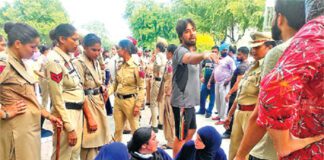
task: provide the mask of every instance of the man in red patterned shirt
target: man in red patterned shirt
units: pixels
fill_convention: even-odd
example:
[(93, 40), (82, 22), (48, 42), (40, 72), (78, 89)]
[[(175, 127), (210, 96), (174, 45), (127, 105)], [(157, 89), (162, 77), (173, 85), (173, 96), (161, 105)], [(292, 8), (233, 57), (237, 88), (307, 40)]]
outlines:
[(261, 81), (261, 85), (259, 97), (259, 114), (257, 122), (260, 126), (267, 127), (268, 132), (281, 159), (311, 159), (318, 160), (323, 159), (324, 155), (324, 130), (323, 126), (324, 118), (324, 30), (324, 1), (320, 0), (306, 0), (306, 6), (307, 24), (304, 25), (295, 36), (290, 45), (285, 51), (272, 71)]

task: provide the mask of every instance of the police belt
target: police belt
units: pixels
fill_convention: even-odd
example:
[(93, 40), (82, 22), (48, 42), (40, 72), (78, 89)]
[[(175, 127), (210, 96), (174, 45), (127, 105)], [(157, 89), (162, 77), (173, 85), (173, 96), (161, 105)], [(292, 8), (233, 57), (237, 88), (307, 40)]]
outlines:
[(66, 109), (77, 110), (81, 110), (83, 107), (83, 103), (76, 103), (66, 102), (65, 105)]
[(256, 105), (255, 104), (249, 105), (240, 105), (239, 103), (238, 108), (240, 111), (253, 111)]
[(136, 97), (136, 94), (134, 94), (122, 95), (117, 93), (116, 96), (120, 99), (127, 99), (132, 97)]
[(156, 80), (154, 81), (162, 81), (162, 78), (158, 77), (153, 78)]
[(102, 90), (99, 86), (98, 88), (90, 89), (88, 89), (84, 90), (84, 92), (86, 96), (89, 95), (97, 95), (102, 94)]

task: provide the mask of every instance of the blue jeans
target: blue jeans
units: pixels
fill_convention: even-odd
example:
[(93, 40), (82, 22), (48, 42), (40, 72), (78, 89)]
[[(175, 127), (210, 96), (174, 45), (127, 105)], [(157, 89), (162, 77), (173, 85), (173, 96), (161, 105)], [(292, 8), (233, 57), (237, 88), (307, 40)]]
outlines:
[[(198, 112), (200, 113), (204, 113), (206, 112), (210, 114), (211, 114), (215, 103), (215, 84), (211, 84), (211, 88), (209, 89), (207, 88), (207, 84), (203, 83), (201, 87), (200, 98), (200, 108)], [(209, 105), (206, 111), (205, 107), (206, 101), (206, 100), (209, 94), (210, 98), (210, 100)]]

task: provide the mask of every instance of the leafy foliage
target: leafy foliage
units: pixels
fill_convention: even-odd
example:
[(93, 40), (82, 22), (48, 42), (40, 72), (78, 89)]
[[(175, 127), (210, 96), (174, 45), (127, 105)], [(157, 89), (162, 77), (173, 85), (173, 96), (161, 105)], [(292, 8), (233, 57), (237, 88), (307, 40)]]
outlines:
[[(50, 42), (49, 36), (49, 32), (59, 24), (62, 23), (68, 23), (69, 19), (67, 14), (59, 0), (16, 0), (12, 3), (7, 3), (2, 7), (0, 9), (0, 25), (2, 29), (4, 24), (9, 21), (16, 22), (22, 22), (28, 24), (37, 29), (41, 36), (42, 42), (49, 44)], [(4, 34), (4, 30), (0, 30), (0, 34)]]

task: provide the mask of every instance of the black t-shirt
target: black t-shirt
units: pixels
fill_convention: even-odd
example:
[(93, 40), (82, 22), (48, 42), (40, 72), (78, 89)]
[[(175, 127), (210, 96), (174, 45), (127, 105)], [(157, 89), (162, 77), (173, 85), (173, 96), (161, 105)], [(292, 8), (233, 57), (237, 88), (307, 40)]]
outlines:
[(231, 80), (231, 85), (230, 87), (232, 88), (236, 82), (238, 76), (240, 75), (244, 75), (245, 72), (249, 69), (249, 65), (248, 61), (244, 62), (241, 62), (234, 72), (234, 73)]

